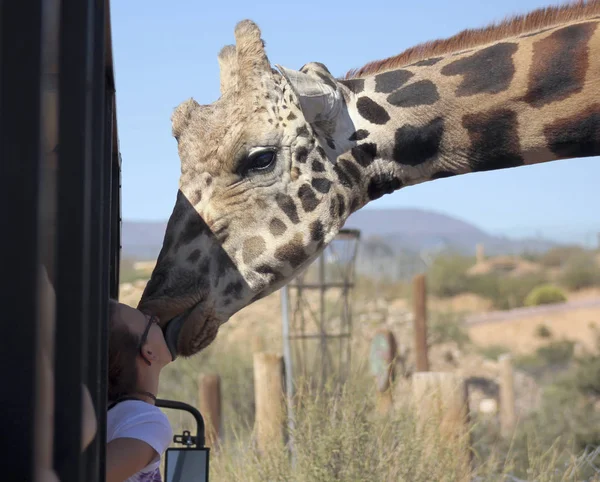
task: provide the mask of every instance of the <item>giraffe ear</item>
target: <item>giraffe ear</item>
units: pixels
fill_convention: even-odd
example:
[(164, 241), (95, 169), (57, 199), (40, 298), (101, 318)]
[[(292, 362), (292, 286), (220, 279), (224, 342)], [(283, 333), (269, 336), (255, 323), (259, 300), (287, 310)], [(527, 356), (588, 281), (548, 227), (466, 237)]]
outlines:
[(297, 96), (303, 113), (306, 120), (310, 123), (317, 121), (331, 120), (337, 116), (344, 103), (342, 95), (339, 89), (335, 88), (335, 81), (327, 78), (312, 75), (312, 72), (307, 73), (285, 68), (279, 65), (276, 65)]

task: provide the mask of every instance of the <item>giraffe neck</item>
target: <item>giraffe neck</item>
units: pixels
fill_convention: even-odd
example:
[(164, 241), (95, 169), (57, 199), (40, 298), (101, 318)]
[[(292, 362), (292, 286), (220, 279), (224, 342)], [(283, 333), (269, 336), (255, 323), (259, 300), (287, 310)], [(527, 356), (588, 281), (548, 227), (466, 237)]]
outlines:
[(561, 159), (600, 155), (600, 22), (597, 18), (523, 35), (466, 51), (423, 60), (399, 69), (361, 78), (339, 81), (349, 89), (348, 100), (349, 114), (357, 130), (351, 139), (355, 146), (338, 158), (338, 168), (346, 172), (361, 170), (361, 180), (355, 188), (352, 211), (373, 200), (403, 187), (441, 178), (473, 172), (510, 168)]

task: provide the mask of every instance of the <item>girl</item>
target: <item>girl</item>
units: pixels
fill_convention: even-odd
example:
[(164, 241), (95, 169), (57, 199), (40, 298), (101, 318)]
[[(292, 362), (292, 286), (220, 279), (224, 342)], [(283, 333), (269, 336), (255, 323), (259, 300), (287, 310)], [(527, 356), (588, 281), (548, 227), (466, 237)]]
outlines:
[(109, 352), (106, 482), (158, 482), (162, 481), (159, 468), (161, 456), (172, 441), (173, 433), (166, 416), (155, 404), (161, 371), (172, 359), (157, 318), (146, 314), (114, 300), (109, 301)]

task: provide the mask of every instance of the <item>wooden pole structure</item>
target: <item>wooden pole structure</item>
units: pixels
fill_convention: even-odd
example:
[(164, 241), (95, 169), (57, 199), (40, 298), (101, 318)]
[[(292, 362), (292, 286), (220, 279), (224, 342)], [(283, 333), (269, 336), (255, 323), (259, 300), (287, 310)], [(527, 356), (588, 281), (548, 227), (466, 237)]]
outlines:
[(463, 377), (455, 373), (426, 372), (413, 374), (413, 399), (418, 430), (427, 446), (426, 451), (434, 452), (434, 447), (441, 443), (442, 450), (452, 452), (452, 457), (456, 460), (458, 476), (454, 480), (466, 482), (470, 480), (470, 472), (471, 458), (468, 419), (468, 404), (467, 387)]
[(426, 279), (424, 274), (418, 274), (413, 279), (413, 292), (414, 314), (414, 333), (416, 365), (416, 372), (422, 372), (429, 371), (428, 349), (427, 340), (427, 323), (426, 300)]
[(283, 356), (275, 354), (262, 352), (253, 354), (254, 381), (255, 387), (255, 431), (258, 451), (263, 454), (273, 450), (280, 450), (284, 443), (284, 424), (286, 423), (283, 376)]
[(499, 357), (500, 377), (500, 419), (501, 433), (503, 437), (512, 437), (516, 424), (516, 414), (514, 384), (514, 378), (512, 362), (512, 358), (510, 354), (504, 354)]
[(199, 376), (199, 392), (198, 396), (199, 402), (199, 408), (204, 418), (205, 426), (206, 445), (217, 451), (219, 444), (221, 421), (221, 399), (220, 376), (216, 374), (205, 374)]
[(392, 332), (386, 329), (381, 329), (376, 332), (371, 342), (371, 346), (369, 358), (371, 374), (375, 377), (376, 393), (376, 409), (379, 414), (388, 414), (393, 405), (392, 388), (392, 384), (395, 373), (395, 367), (397, 352), (397, 346), (395, 338)]

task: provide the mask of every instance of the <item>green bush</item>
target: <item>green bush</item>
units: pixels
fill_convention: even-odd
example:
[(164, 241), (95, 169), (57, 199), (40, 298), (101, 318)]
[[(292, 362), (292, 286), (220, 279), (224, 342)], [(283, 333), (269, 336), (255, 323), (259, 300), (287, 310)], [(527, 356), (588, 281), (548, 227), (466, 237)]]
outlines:
[(541, 377), (546, 373), (552, 374), (559, 370), (567, 369), (574, 356), (574, 342), (567, 340), (558, 340), (549, 343), (538, 348), (535, 353), (518, 356), (515, 360), (515, 366), (520, 369), (527, 372), (536, 377)]
[(561, 267), (562, 266), (575, 256), (580, 255), (586, 251), (578, 246), (561, 246), (559, 247), (553, 248), (546, 252), (539, 258), (539, 262), (546, 267), (551, 268)]
[(547, 284), (538, 286), (529, 292), (524, 301), (525, 306), (537, 306), (541, 305), (565, 302), (567, 298), (563, 291), (559, 288), (550, 284)]
[(545, 325), (541, 324), (537, 326), (535, 331), (536, 335), (537, 336), (541, 338), (550, 338), (552, 337), (552, 333), (550, 329)]
[(497, 361), (501, 354), (510, 353), (510, 349), (508, 347), (500, 345), (489, 345), (491, 346), (479, 347), (479, 351), (483, 357), (496, 361)]
[(600, 269), (591, 253), (580, 253), (569, 260), (559, 277), (559, 282), (568, 289), (573, 291), (593, 286), (600, 284)]
[(460, 315), (452, 313), (441, 313), (438, 312), (430, 314), (430, 318), (428, 331), (429, 343), (431, 345), (449, 342), (454, 342), (461, 348), (470, 343), (470, 338), (461, 318)]
[(469, 279), (468, 281), (467, 271), (473, 264), (473, 259), (457, 255), (442, 255), (435, 258), (428, 271), (427, 276), (427, 283), (428, 291), (435, 296), (444, 297), (450, 297), (468, 291)]
[(518, 277), (503, 276), (495, 273), (489, 273), (489, 274), (474, 276), (469, 279), (468, 287), (468, 291), (489, 299), (492, 301), (494, 308), (502, 310), (516, 308), (524, 306), (525, 299), (532, 289), (546, 282), (545, 277), (540, 273), (534, 273)]

